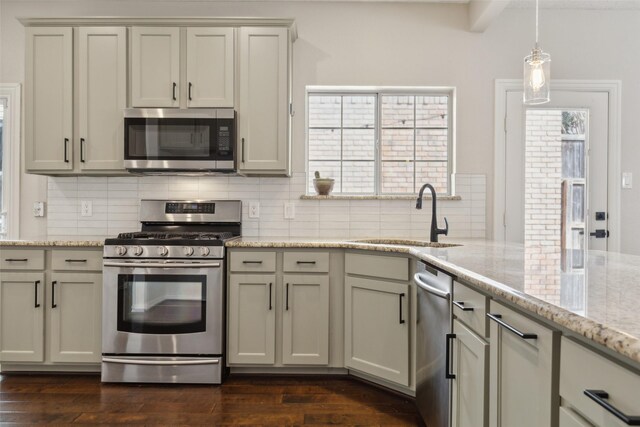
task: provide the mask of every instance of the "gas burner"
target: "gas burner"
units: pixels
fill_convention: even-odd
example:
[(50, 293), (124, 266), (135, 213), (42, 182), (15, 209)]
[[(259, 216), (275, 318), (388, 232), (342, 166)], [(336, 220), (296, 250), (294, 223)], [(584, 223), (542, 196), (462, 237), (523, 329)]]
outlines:
[(187, 240), (225, 240), (233, 238), (234, 236), (232, 232), (184, 232), (180, 233), (164, 232), (153, 232), (142, 231), (138, 232), (131, 232), (121, 233), (118, 235), (118, 239), (144, 239), (167, 240), (174, 240), (178, 239)]

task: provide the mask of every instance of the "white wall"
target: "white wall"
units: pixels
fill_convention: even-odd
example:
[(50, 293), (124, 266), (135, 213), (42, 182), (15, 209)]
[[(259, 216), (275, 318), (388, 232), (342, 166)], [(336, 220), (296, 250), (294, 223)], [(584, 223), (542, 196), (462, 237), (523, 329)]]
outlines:
[[(493, 152), (494, 78), (520, 78), (522, 58), (531, 50), (533, 38), (533, 14), (531, 9), (508, 9), (482, 34), (467, 32), (467, 11), (465, 5), (308, 2), (246, 2), (85, 0), (81, 1), (19, 1), (3, 0), (0, 4), (1, 47), (0, 82), (22, 82), (24, 73), (24, 31), (15, 16), (146, 16), (150, 14), (161, 16), (258, 16), (291, 17), (296, 19), (300, 37), (294, 46), (294, 102), (298, 113), (294, 119), (294, 172), (304, 172), (304, 85), (437, 85), (456, 86), (458, 90), (457, 131), (457, 171), (469, 174), (487, 175), (487, 218), (492, 218), (493, 180)], [(636, 142), (635, 116), (640, 110), (640, 11), (578, 11), (553, 9), (541, 11), (541, 44), (552, 56), (553, 79), (620, 79), (623, 83), (623, 146), (622, 169), (640, 175), (640, 143)], [(622, 191), (622, 251), (640, 253), (640, 186), (634, 189)], [(45, 200), (47, 185), (45, 178), (29, 177), (22, 182), (22, 210), (28, 214), (33, 200)], [(34, 219), (27, 215), (22, 219), (21, 236), (26, 238), (46, 235), (46, 219)], [(488, 234), (492, 232), (489, 221)]]

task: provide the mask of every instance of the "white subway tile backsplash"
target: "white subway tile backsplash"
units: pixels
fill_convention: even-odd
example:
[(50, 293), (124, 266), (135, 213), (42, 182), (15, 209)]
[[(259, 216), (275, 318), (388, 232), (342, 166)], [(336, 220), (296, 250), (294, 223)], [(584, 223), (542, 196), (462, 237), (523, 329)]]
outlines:
[[(300, 195), (306, 192), (307, 179), (305, 173), (295, 173), (291, 178), (217, 177), (148, 176), (142, 177), (49, 177), (48, 182), (48, 237), (52, 239), (101, 239), (127, 231), (139, 230), (139, 199), (230, 199), (243, 201), (243, 235), (249, 237), (287, 238), (291, 237), (353, 239), (388, 237), (428, 239), (431, 218), (430, 200), (424, 201), (422, 210), (415, 210), (415, 200), (300, 200)], [(456, 192), (463, 200), (443, 200), (438, 203), (439, 227), (444, 227), (443, 217), (447, 216), (450, 226), (450, 237), (469, 238), (484, 238), (486, 233), (486, 179), (484, 175), (456, 174)], [(80, 203), (83, 199), (93, 202), (93, 216), (84, 218), (80, 214)], [(249, 202), (258, 202), (260, 206), (260, 219), (248, 218)], [(295, 219), (284, 219), (284, 203), (292, 203), (295, 207)]]

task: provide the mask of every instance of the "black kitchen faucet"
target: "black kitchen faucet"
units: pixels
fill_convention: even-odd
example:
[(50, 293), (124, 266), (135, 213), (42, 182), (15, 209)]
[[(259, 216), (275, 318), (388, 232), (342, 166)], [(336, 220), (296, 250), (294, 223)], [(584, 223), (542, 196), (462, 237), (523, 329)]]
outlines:
[(421, 187), (416, 203), (416, 209), (422, 209), (422, 204), (423, 194), (426, 187), (430, 190), (432, 198), (432, 212), (430, 232), (430, 242), (438, 243), (438, 235), (441, 234), (448, 235), (449, 226), (446, 217), (444, 218), (445, 224), (445, 229), (439, 229), (437, 225), (436, 209), (437, 201), (436, 191), (432, 185), (427, 183)]

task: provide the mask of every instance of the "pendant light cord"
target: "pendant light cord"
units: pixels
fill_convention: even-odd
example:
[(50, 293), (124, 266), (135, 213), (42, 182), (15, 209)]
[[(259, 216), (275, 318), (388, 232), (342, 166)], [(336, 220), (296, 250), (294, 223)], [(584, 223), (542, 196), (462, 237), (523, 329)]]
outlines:
[(538, 46), (539, 36), (539, 28), (538, 30), (539, 24), (539, 0), (536, 0), (536, 21), (535, 26), (536, 34), (535, 39), (536, 43), (536, 47)]

